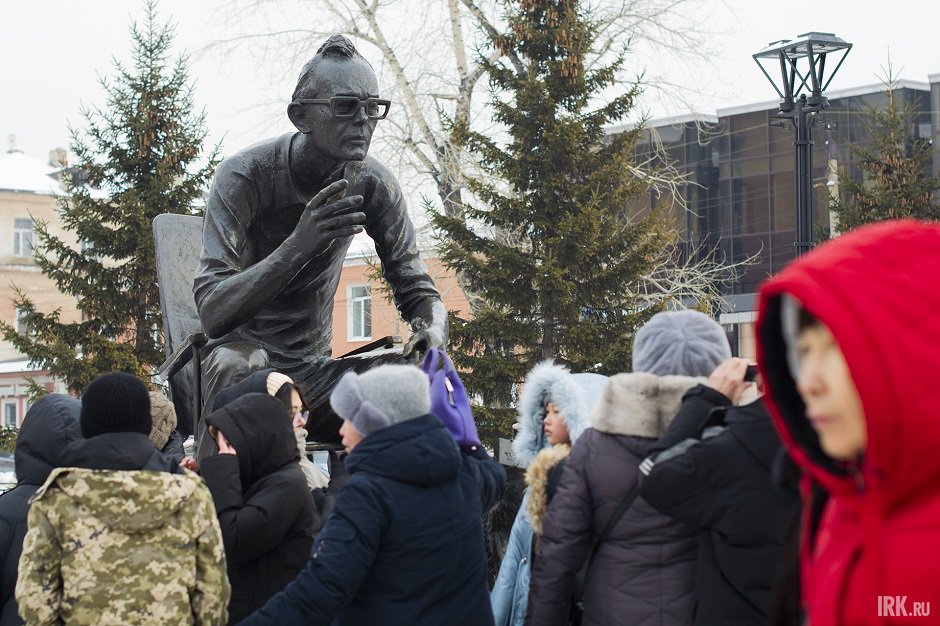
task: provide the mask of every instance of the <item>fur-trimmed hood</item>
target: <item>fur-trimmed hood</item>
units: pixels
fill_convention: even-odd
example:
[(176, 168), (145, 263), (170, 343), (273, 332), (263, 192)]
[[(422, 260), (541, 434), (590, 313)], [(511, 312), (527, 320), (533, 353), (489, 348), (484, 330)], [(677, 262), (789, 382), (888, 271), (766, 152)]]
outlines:
[(683, 376), (659, 376), (647, 373), (622, 373), (610, 377), (598, 404), (591, 415), (591, 425), (594, 429), (608, 434), (658, 438), (664, 433), (679, 409), (684, 394), (692, 387), (706, 379)]
[(548, 402), (554, 402), (565, 420), (572, 444), (589, 425), (588, 421), (591, 409), (597, 400), (601, 386), (600, 382), (607, 378), (597, 374), (572, 374), (563, 366), (548, 360), (536, 365), (526, 377), (518, 405), (518, 416), (519, 430), (513, 442), (513, 455), (517, 463), (524, 467), (529, 465), (541, 449), (548, 446), (543, 429), (544, 409)]
[(571, 451), (571, 446), (567, 444), (559, 444), (542, 450), (537, 455), (526, 471), (525, 480), (528, 487), (527, 513), (535, 534), (542, 535), (542, 522), (550, 500), (550, 483), (553, 470), (569, 456)]

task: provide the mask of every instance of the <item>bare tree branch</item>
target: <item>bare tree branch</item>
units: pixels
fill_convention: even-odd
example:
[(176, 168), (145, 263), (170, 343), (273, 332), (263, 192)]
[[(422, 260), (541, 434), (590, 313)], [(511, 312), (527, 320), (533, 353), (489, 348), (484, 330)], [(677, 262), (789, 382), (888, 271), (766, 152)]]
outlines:
[[(474, 17), (481, 28), (483, 28), (492, 41), (496, 39), (500, 36), (499, 30), (488, 20), (479, 6), (474, 0), (460, 0), (468, 9)], [(510, 51), (508, 56), (516, 71), (520, 75), (525, 75), (525, 70), (524, 65), (515, 53)]]
[(744, 270), (757, 262), (759, 252), (731, 265), (718, 257), (719, 251), (716, 247), (708, 248), (703, 244), (696, 244), (687, 249), (678, 238), (667, 249), (655, 268), (638, 283), (636, 296), (648, 306), (653, 307), (664, 305), (668, 308), (677, 309), (687, 308), (694, 305), (705, 305), (713, 314), (717, 312), (718, 306), (722, 299), (721, 287), (735, 281)]

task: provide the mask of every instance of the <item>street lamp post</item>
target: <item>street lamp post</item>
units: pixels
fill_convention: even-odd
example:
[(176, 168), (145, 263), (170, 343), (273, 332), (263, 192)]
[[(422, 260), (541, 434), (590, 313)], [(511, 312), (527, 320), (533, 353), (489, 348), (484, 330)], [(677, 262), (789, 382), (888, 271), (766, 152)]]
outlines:
[[(770, 43), (767, 47), (752, 56), (782, 99), (777, 116), (781, 124), (791, 123), (796, 131), (795, 145), (796, 219), (796, 254), (800, 256), (811, 250), (814, 244), (813, 225), (812, 152), (813, 143), (811, 130), (818, 112), (828, 109), (829, 102), (822, 92), (826, 89), (853, 45), (829, 33), (810, 32), (802, 34), (796, 40), (782, 40)], [(763, 63), (773, 64), (778, 61), (782, 80), (779, 87)], [(827, 55), (839, 52), (843, 54), (827, 77), (825, 72)]]

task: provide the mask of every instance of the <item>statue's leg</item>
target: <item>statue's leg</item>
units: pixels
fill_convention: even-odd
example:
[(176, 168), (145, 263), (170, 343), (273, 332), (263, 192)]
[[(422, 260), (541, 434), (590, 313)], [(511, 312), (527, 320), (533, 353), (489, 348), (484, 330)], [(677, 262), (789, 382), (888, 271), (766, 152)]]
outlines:
[(399, 350), (377, 351), (335, 360), (329, 359), (290, 373), (296, 383), (300, 384), (304, 392), (304, 401), (310, 415), (306, 426), (309, 440), (330, 443), (338, 443), (341, 439), (338, 433), (342, 421), (332, 410), (329, 404), (329, 396), (338, 380), (348, 371), (362, 372), (379, 365), (390, 363), (406, 363)]
[(244, 342), (233, 342), (218, 346), (203, 359), (202, 385), (203, 389), (203, 407), (202, 418), (197, 426), (196, 440), (197, 458), (201, 459), (217, 452), (216, 442), (205, 436), (206, 427), (204, 418), (211, 410), (215, 398), (219, 392), (242, 380), (254, 372), (270, 367), (270, 359), (265, 349), (255, 344)]

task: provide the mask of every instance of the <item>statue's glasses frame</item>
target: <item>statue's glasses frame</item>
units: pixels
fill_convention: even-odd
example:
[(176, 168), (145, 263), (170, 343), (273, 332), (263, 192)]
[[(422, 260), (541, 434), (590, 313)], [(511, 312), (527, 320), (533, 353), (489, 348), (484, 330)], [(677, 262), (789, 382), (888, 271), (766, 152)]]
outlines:
[(359, 109), (363, 108), (370, 119), (385, 119), (389, 112), (391, 100), (370, 97), (363, 99), (356, 96), (334, 96), (328, 99), (320, 99), (300, 98), (295, 101), (300, 104), (312, 104), (329, 105), (333, 116), (337, 118), (354, 118), (358, 113)]

